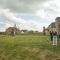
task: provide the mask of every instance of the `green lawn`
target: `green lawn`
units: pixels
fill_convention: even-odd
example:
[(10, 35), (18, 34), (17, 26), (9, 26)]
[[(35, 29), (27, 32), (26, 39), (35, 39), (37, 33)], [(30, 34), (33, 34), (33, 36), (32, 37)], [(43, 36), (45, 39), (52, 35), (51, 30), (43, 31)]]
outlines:
[(60, 42), (58, 39), (58, 45), (57, 46), (53, 46), (51, 41), (50, 40), (49, 36), (45, 36), (33, 35), (23, 35), (11, 36), (7, 35), (9, 36), (5, 35), (0, 35), (0, 60), (60, 60)]

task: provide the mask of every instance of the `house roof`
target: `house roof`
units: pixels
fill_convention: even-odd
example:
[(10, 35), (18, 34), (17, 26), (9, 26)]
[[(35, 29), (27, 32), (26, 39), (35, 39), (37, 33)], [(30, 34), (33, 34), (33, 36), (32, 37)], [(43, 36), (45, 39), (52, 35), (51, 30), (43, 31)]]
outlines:
[(60, 20), (60, 17), (58, 17), (54, 20)]
[(55, 23), (56, 22), (52, 22), (48, 27), (49, 28), (56, 28)]
[(14, 27), (10, 27), (5, 30), (8, 31), (8, 30), (11, 31), (13, 30), (18, 31), (16, 30), (20, 31), (18, 28)]

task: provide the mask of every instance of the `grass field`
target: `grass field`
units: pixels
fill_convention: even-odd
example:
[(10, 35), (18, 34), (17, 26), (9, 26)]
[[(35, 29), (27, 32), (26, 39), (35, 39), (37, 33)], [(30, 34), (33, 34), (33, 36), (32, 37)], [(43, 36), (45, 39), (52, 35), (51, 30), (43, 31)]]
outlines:
[(24, 35), (10, 36), (4, 35), (0, 35), (0, 60), (60, 60), (60, 42), (58, 39), (58, 45), (57, 46), (53, 46), (51, 41), (50, 40), (49, 36), (45, 36), (35, 35)]

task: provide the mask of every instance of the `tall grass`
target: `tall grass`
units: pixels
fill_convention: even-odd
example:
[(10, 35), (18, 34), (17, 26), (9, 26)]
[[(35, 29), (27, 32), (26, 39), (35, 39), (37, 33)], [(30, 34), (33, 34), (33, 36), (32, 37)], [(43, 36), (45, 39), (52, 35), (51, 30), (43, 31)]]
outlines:
[(0, 60), (60, 60), (60, 42), (58, 39), (58, 45), (57, 46), (53, 46), (52, 43), (52, 41), (50, 41), (50, 37), (48, 36), (32, 35), (22, 35), (12, 36), (4, 35), (0, 35)]

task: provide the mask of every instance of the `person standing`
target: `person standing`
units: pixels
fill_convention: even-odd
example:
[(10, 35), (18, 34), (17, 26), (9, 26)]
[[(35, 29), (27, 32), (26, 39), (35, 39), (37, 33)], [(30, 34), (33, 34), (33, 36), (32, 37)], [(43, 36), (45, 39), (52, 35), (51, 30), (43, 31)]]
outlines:
[(55, 30), (53, 33), (53, 45), (57, 45), (57, 32)]

